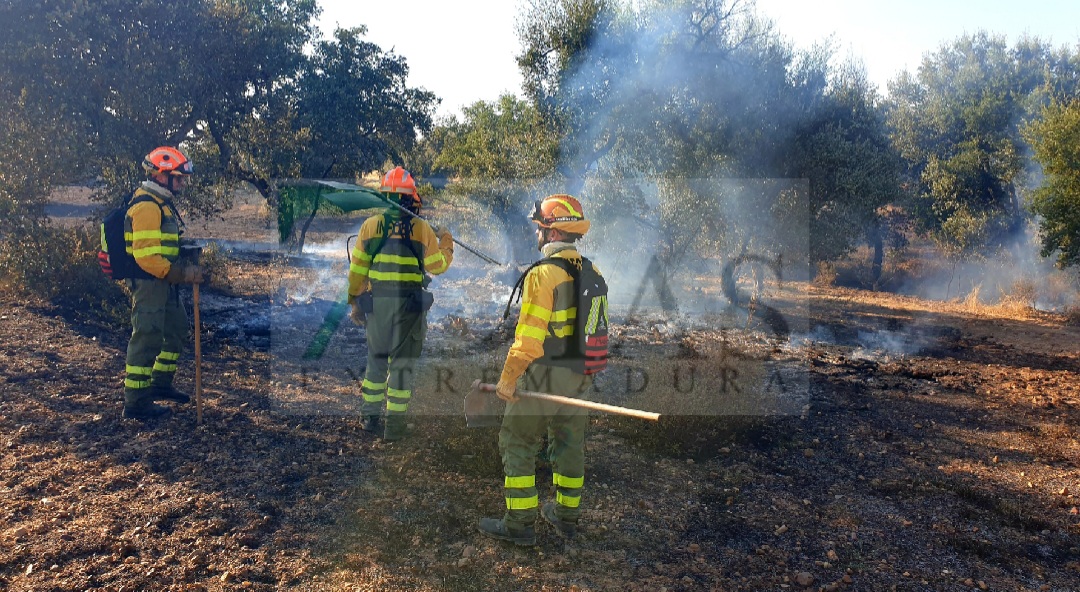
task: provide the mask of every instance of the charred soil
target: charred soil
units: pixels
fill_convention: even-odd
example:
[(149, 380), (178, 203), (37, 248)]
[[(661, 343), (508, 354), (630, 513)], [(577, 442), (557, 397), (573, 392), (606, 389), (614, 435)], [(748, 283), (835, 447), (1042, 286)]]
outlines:
[[(362, 431), (355, 413), (283, 412), (280, 363), (261, 325), (235, 321), (270, 312), (283, 276), (304, 274), (288, 262), (238, 257), (225, 263), (234, 279), (228, 292), (207, 288), (203, 344), (204, 422), (197, 426), (194, 404), (175, 407), (171, 418), (144, 423), (120, 418), (126, 334), (73, 322), (51, 305), (7, 296), (0, 317), (0, 588), (8, 590), (907, 590), (1080, 590), (1080, 362), (1075, 347), (1080, 330), (1049, 314), (980, 309), (866, 292), (792, 284), (801, 305), (782, 309), (806, 329), (786, 342), (760, 346), (802, 377), (799, 406), (778, 412), (667, 417), (658, 425), (594, 414), (588, 437), (584, 513), (577, 538), (567, 541), (539, 520), (537, 548), (517, 548), (486, 539), (475, 530), (479, 517), (503, 513), (502, 482), (495, 430), (467, 430), (461, 415), (416, 413), (407, 439), (389, 445)], [(614, 330), (615, 365), (650, 359), (719, 368), (720, 342), (753, 342), (754, 327), (722, 332), (701, 324), (684, 327), (626, 317)], [(470, 317), (467, 309), (432, 320), (423, 365), (468, 351), (503, 355), (512, 335), (497, 322)], [(190, 350), (182, 360), (178, 383), (190, 392), (194, 375)], [(342, 343), (363, 347), (361, 329), (348, 326)], [(537, 484), (550, 482), (550, 467), (540, 458)]]

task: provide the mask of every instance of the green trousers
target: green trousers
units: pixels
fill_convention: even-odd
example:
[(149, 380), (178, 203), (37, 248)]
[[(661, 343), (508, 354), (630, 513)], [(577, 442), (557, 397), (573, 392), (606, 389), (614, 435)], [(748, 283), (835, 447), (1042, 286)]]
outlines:
[(150, 387), (154, 385), (171, 386), (177, 367), (177, 362), (188, 337), (188, 325), (187, 312), (179, 297), (179, 287), (163, 280), (141, 279), (128, 280), (132, 296), (132, 334), (127, 348), (125, 390), (125, 405), (136, 406), (150, 403)]
[[(530, 526), (535, 522), (538, 497), (535, 481), (535, 466), (542, 436), (546, 433), (548, 440), (548, 453), (551, 461), (556, 498), (556, 516), (562, 520), (576, 522), (580, 514), (580, 501), (584, 478), (584, 440), (589, 410), (536, 399), (521, 398), (517, 401), (507, 404), (499, 436), (499, 444), (504, 470), (504, 489), (506, 505), (505, 521), (512, 527)], [(567, 369), (535, 364), (528, 368), (518, 388), (575, 398), (579, 398), (591, 388), (592, 378)]]
[(426, 313), (408, 310), (408, 299), (403, 296), (374, 296), (373, 301), (373, 311), (366, 315), (366, 332), (368, 351), (365, 377), (361, 385), (361, 393), (363, 398), (362, 415), (381, 415), (385, 400), (386, 417), (390, 420), (403, 417), (407, 411), (415, 381), (415, 374), (427, 330)]

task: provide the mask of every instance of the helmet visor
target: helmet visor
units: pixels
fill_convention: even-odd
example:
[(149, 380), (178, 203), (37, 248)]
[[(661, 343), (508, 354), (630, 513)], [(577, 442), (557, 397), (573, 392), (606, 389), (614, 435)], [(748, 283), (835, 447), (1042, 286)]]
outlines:
[(174, 175), (192, 175), (194, 171), (192, 162), (190, 160), (186, 160), (176, 168), (169, 172)]

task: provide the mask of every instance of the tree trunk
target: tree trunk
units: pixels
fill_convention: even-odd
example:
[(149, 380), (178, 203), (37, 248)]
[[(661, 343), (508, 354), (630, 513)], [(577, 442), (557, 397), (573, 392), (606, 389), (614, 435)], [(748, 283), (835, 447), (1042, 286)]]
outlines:
[[(297, 254), (302, 254), (303, 247), (305, 242), (306, 234), (312, 221), (317, 215), (323, 190), (323, 187), (318, 187), (312, 200), (312, 209), (310, 214), (307, 218), (302, 227), (296, 250)], [(326, 178), (331, 172), (336, 163), (336, 158), (331, 160), (330, 164), (323, 169), (320, 178)]]
[(312, 209), (310, 214), (307, 218), (302, 227), (296, 250), (297, 254), (302, 254), (302, 250), (305, 242), (306, 234), (310, 225), (317, 214), (322, 191), (320, 190), (315, 193), (312, 203)]
[(948, 301), (951, 293), (951, 286), (953, 281), (956, 277), (956, 260), (954, 260), (952, 266), (949, 282), (947, 286), (947, 292), (946, 290), (945, 300)]
[(878, 289), (882, 271), (884, 252), (884, 247), (883, 230), (879, 221), (872, 224), (867, 235), (873, 249), (871, 265), (871, 272), (872, 286), (875, 291)]
[(1015, 237), (1020, 234), (1023, 228), (1023, 207), (1021, 200), (1014, 184), (1010, 182), (1008, 190), (1010, 195), (1011, 217), (1009, 231)]

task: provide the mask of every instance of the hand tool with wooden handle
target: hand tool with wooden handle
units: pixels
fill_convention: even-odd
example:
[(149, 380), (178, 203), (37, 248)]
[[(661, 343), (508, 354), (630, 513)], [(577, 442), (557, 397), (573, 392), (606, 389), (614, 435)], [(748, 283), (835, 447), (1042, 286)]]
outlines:
[[(464, 403), (467, 427), (487, 427), (500, 425), (500, 400), (495, 393), (495, 385), (482, 382), (478, 379), (473, 382)], [(522, 397), (538, 399), (620, 415), (655, 421), (659, 420), (661, 414), (568, 397), (518, 389), (515, 395)]]

